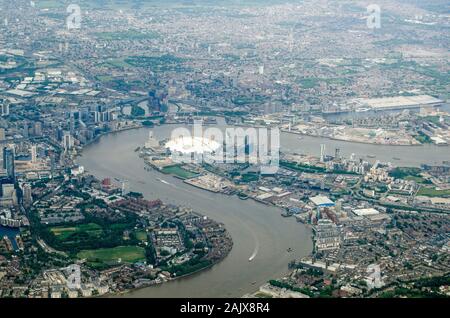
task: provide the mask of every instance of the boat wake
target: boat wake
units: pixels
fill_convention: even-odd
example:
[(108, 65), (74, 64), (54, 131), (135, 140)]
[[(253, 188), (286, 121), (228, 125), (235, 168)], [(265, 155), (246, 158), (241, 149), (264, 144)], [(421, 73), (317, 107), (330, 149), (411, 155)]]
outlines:
[(250, 262), (255, 258), (258, 252), (258, 248), (255, 248), (255, 249), (252, 255), (250, 256), (249, 261)]
[(177, 187), (173, 184), (172, 184), (165, 180), (158, 178), (157, 179), (157, 180), (164, 184), (171, 186), (175, 188)]
[(256, 244), (255, 248), (252, 254), (249, 259), (249, 263), (250, 262), (255, 258), (258, 253), (259, 249), (259, 242), (256, 238), (255, 236)]

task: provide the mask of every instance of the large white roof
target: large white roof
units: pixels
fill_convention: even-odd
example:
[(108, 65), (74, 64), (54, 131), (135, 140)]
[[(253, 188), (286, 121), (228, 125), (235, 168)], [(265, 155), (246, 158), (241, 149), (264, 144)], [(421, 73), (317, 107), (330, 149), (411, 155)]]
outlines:
[(187, 154), (190, 153), (195, 153), (200, 154), (207, 153), (211, 153), (219, 149), (221, 145), (217, 141), (200, 137), (189, 137), (183, 136), (171, 140), (166, 144), (166, 148), (168, 148), (173, 152), (179, 152)]
[(359, 216), (375, 215), (380, 213), (379, 211), (373, 208), (365, 208), (363, 209), (357, 209), (353, 210), (354, 213)]
[(329, 199), (328, 197), (319, 195), (318, 196), (312, 197), (311, 196), (310, 201), (314, 203), (317, 206), (327, 206), (334, 205), (334, 202)]
[(359, 99), (362, 103), (371, 107), (372, 108), (379, 108), (377, 109), (385, 108), (400, 107), (421, 105), (434, 104), (438, 103), (442, 103), (443, 101), (432, 96), (426, 95), (418, 95), (416, 96), (401, 96), (391, 97), (375, 98)]

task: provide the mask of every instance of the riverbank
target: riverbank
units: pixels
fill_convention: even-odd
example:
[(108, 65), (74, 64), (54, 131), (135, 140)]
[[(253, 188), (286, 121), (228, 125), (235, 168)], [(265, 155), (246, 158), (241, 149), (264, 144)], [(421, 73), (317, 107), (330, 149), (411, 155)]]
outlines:
[(109, 131), (101, 133), (85, 144), (81, 147), (81, 151), (86, 147), (99, 140), (100, 140), (101, 137), (106, 136), (112, 134), (118, 133), (130, 130), (141, 129), (146, 127), (142, 125), (139, 126), (132, 127), (128, 127), (112, 131)]
[(150, 284), (144, 284), (141, 286), (130, 289), (125, 290), (118, 292), (112, 293), (108, 293), (104, 295), (101, 296), (101, 298), (108, 298), (116, 296), (127, 296), (127, 293), (128, 294), (156, 286), (160, 286), (166, 283), (190, 277), (192, 277), (195, 275), (212, 268), (214, 266), (221, 262), (221, 260), (219, 260), (207, 266), (197, 270), (184, 275), (161, 282), (157, 283)]
[(230, 241), (230, 248), (226, 250), (224, 255), (220, 258), (214, 260), (208, 265), (185, 274), (178, 276), (169, 278), (160, 282), (155, 282), (155, 280), (151, 281), (147, 284), (143, 283), (142, 285), (137, 287), (106, 294), (101, 296), (102, 298), (104, 297), (125, 296), (133, 292), (137, 292), (144, 289), (149, 287), (162, 285), (171, 282), (178, 280), (185, 279), (196, 275), (202, 272), (212, 268), (218, 264), (226, 258), (231, 250), (233, 245), (233, 242), (231, 236), (227, 236)]
[(380, 146), (389, 146), (410, 147), (419, 147), (424, 145), (422, 144), (396, 144), (382, 143), (378, 143), (355, 140), (350, 140), (339, 138), (327, 136), (322, 136), (309, 134), (305, 134), (300, 132), (290, 130), (290, 131), (285, 129), (281, 129), (281, 132), (285, 132), (284, 133), (310, 137), (315, 138), (322, 138), (332, 140), (349, 143), (365, 144), (369, 145)]

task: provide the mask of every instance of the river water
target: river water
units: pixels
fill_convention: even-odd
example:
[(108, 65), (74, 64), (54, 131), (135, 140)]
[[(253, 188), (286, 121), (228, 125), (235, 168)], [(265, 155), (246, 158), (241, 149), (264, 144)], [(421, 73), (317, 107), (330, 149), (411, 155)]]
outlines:
[[(350, 142), (307, 136), (301, 136), (290, 133), (283, 133), (281, 140), (281, 150), (287, 153), (295, 153), (310, 154), (320, 157), (320, 144), (325, 144), (326, 154), (330, 155), (334, 155), (335, 149), (339, 148), (342, 156), (347, 157), (354, 153), (357, 158), (362, 158), (370, 162), (377, 160), (385, 162), (390, 162), (396, 166), (415, 166), (419, 167), (421, 164), (440, 165), (445, 161), (450, 160), (450, 146), (438, 146), (430, 144), (426, 144), (417, 146), (400, 146), (378, 145)], [(375, 156), (375, 158), (369, 158), (368, 156)]]
[[(255, 290), (269, 279), (280, 277), (287, 272), (287, 265), (292, 259), (305, 256), (312, 251), (311, 233), (309, 229), (292, 218), (284, 218), (280, 216), (281, 210), (248, 200), (241, 200), (236, 197), (212, 193), (187, 185), (180, 180), (154, 171), (146, 171), (142, 160), (134, 150), (143, 145), (148, 137), (149, 129), (143, 128), (106, 135), (87, 147), (77, 162), (82, 165), (91, 173), (100, 178), (111, 177), (129, 181), (130, 190), (142, 192), (148, 200), (159, 198), (166, 202), (190, 207), (194, 210), (225, 224), (233, 239), (234, 245), (228, 257), (211, 268), (191, 276), (157, 286), (136, 290), (126, 294), (121, 297), (238, 297)], [(320, 144), (325, 143), (328, 153), (333, 154), (335, 147), (341, 148), (341, 154), (345, 156), (354, 153), (358, 156), (373, 155), (379, 160), (390, 161), (401, 166), (416, 166), (424, 163), (437, 164), (450, 159), (450, 148), (430, 145), (413, 147), (371, 145), (337, 141), (322, 138), (306, 137), (299, 139), (298, 135), (282, 133), (281, 150), (285, 152), (293, 152), (319, 155)], [(170, 133), (177, 126), (165, 125), (152, 129), (155, 137), (161, 139), (170, 137)], [(247, 260), (256, 250), (256, 256), (251, 263)], [(290, 253), (286, 252), (289, 247), (294, 250)], [(159, 179), (166, 180), (169, 184), (163, 183)], [(394, 156), (401, 160), (393, 160)]]
[[(353, 153), (358, 157), (363, 158), (368, 161), (378, 160), (391, 163), (397, 166), (419, 166), (422, 164), (439, 165), (446, 161), (450, 160), (450, 146), (438, 146), (430, 144), (426, 144), (421, 146), (400, 146), (374, 145), (332, 140), (325, 138), (309, 137), (305, 137), (300, 141), (294, 141), (298, 136), (291, 136), (284, 137), (281, 143), (284, 151), (291, 151), (311, 154), (320, 155), (320, 144), (326, 144), (327, 154), (334, 155), (335, 148), (341, 148), (341, 154), (348, 157)], [(354, 113), (331, 114), (324, 116), (328, 119), (345, 119), (375, 117), (380, 115), (380, 112), (368, 111), (370, 112)], [(384, 111), (383, 114), (394, 114), (406, 111), (413, 113), (419, 112), (419, 109), (410, 109), (408, 110), (398, 110)], [(450, 112), (450, 105), (446, 104), (439, 107), (439, 109), (446, 112)], [(373, 159), (367, 158), (368, 155), (377, 157)]]
[(15, 239), (16, 235), (17, 235), (20, 233), (19, 229), (6, 227), (0, 225), (0, 239), (1, 239), (5, 236), (7, 236), (10, 240), (14, 249), (18, 249), (17, 243)]

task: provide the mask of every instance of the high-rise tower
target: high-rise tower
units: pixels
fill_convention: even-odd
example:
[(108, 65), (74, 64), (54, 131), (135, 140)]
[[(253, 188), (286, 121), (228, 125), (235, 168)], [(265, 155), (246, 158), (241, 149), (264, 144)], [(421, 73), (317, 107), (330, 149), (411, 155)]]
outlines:
[(14, 158), (15, 160), (14, 148), (7, 147), (3, 147), (3, 169), (5, 169), (8, 177), (9, 178), (14, 182), (15, 180), (15, 169)]

